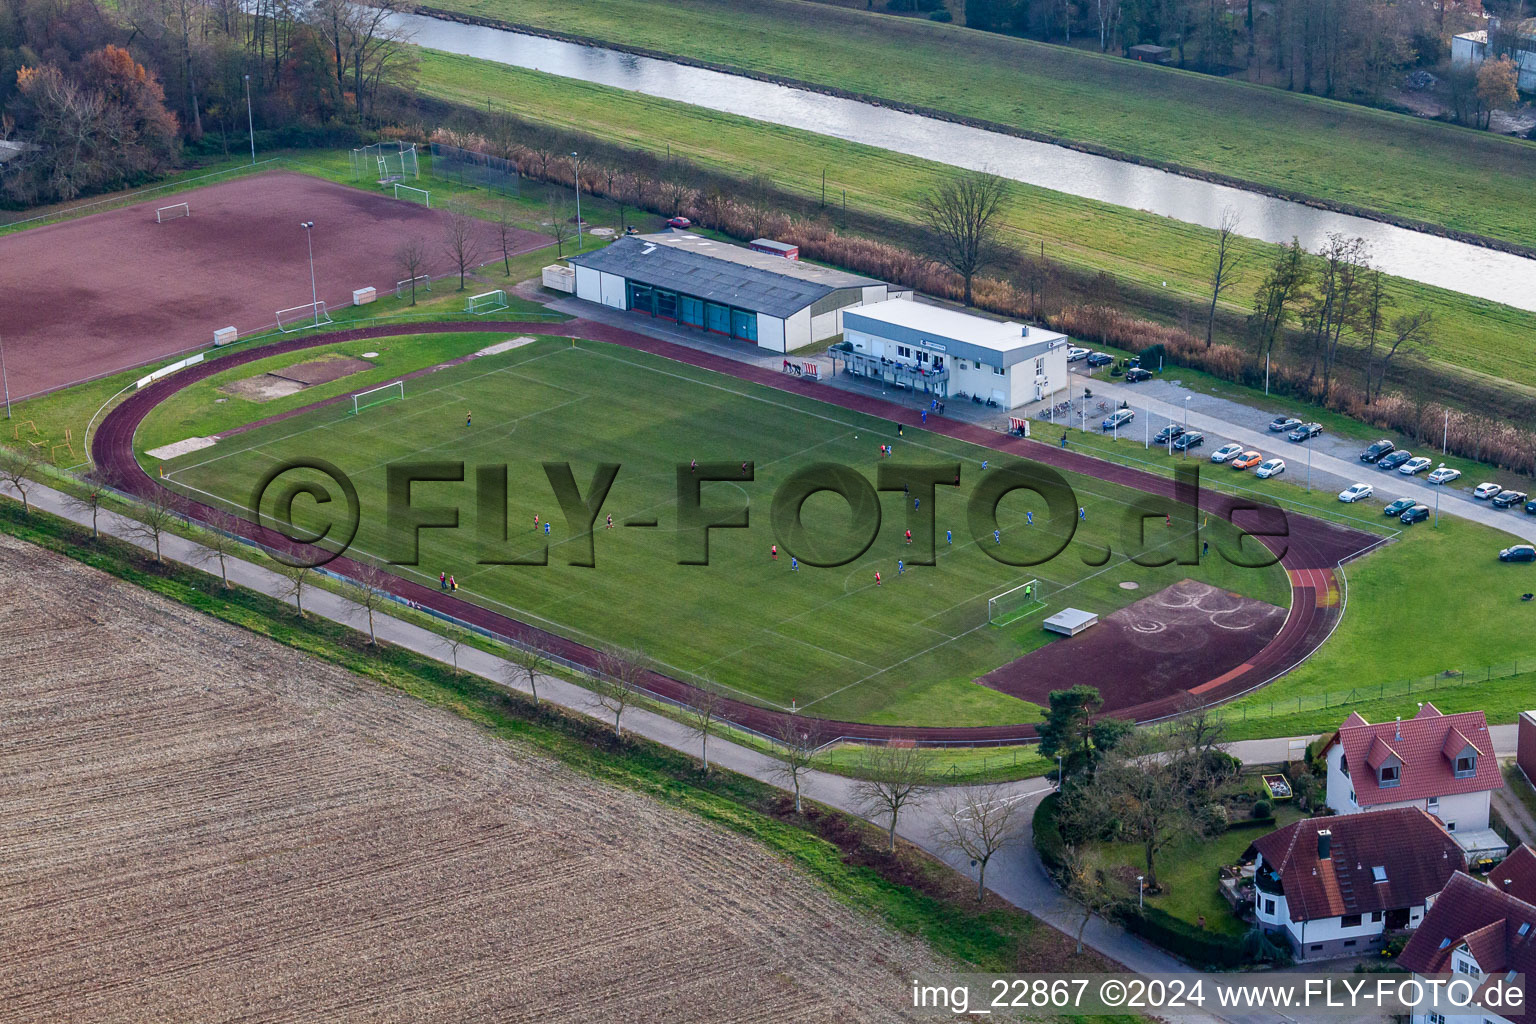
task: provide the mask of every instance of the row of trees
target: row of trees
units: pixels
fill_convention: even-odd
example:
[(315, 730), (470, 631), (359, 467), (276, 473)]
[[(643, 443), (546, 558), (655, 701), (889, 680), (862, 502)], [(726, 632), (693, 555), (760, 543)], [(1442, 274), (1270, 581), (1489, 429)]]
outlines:
[(1289, 89), (1376, 102), (1412, 67), (1438, 65), (1448, 56), (1451, 36), (1480, 24), (1481, 0), (1453, 0), (1443, 3), (1397, 3), (1390, 0), (1245, 0), (1240, 4), (1217, 0), (965, 0), (966, 20), (970, 27), (1064, 43), (1091, 37), (1101, 52), (1115, 52), (1141, 42), (1171, 47), (1177, 65), (1218, 74), (1246, 68), (1258, 80)]
[(9, 0), (0, 10), (0, 134), (24, 147), (5, 167), (4, 197), (13, 204), (33, 205), (139, 183), (176, 166), (183, 146), (231, 148), (243, 141), (249, 115), (257, 127), (303, 139), (306, 132), (348, 133), (386, 121), (397, 102), (407, 98), (413, 69), (411, 53), (389, 16), (406, 6), (402, 0), (384, 0), (368, 5), (332, 0), (129, 0), (106, 5), (97, 0)]

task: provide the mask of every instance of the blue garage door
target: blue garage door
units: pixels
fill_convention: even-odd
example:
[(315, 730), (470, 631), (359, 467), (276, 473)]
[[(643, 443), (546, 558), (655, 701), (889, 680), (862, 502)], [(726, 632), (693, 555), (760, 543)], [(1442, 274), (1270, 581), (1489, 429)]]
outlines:
[(702, 327), (704, 323), (704, 304), (702, 300), (681, 294), (679, 298), (679, 321), (690, 326)]
[(726, 334), (730, 334), (731, 322), (731, 310), (728, 306), (705, 302), (705, 325), (708, 330)]
[(757, 338), (757, 314), (737, 309), (731, 309), (731, 333), (735, 338), (756, 342)]

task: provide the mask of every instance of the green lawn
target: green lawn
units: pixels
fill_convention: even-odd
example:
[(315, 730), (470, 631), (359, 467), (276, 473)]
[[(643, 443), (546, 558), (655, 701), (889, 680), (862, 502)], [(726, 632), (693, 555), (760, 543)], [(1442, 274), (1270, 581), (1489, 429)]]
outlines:
[(441, 7), (636, 46), (979, 118), (1039, 136), (1071, 140), (1145, 159), (1221, 174), (1275, 188), (1527, 244), (1536, 203), (1536, 144), (1309, 96), (967, 29), (789, 0), (646, 0), (438, 0)]
[[(1085, 542), (1119, 547), (1119, 514), (1133, 493), (1092, 479), (1070, 479), (1088, 518), (1065, 553), (1031, 570), (1002, 566), (970, 539), (959, 494), (938, 495), (938, 565), (896, 571), (913, 550), (904, 545), (905, 499), (895, 492), (882, 498), (884, 524), (868, 552), (841, 568), (791, 570), (786, 552), (774, 563), (768, 550), (778, 537), (768, 516), (772, 493), (791, 472), (824, 460), (874, 475), (878, 443), (895, 442), (897, 464), (961, 463), (967, 495), (986, 459), (994, 469), (1006, 461), (994, 453), (917, 430), (897, 439), (885, 422), (620, 348), (547, 339), (410, 382), (405, 400), (353, 416), (341, 405), (254, 430), (165, 465), (179, 486), (226, 496), (243, 505), (256, 477), (279, 459), (321, 453), (353, 476), (362, 496), (362, 526), (353, 549), (389, 557), (403, 554), (383, 512), (385, 463), (430, 458), (509, 464), (508, 555), (531, 555), (545, 545), (531, 527), (534, 514), (552, 523), (548, 567), (477, 565), (475, 484), (421, 483), (412, 492), (416, 506), (454, 502), (464, 509), (461, 531), (423, 530), (417, 579), (435, 581), (440, 570), (457, 575), (464, 596), (579, 638), (640, 645), (664, 668), (685, 678), (712, 681), (772, 705), (796, 704), (823, 716), (880, 722), (969, 725), (1028, 721), (1035, 707), (972, 684), (973, 677), (1044, 643), (1038, 612), (1002, 629), (985, 624), (987, 598), (1034, 576), (1046, 582), (1052, 608), (1070, 602), (1107, 612), (1188, 576), (1284, 606), (1289, 588), (1280, 569), (1244, 570), (1211, 558), (1199, 567), (1142, 568), (1116, 558), (1101, 571), (1084, 565)], [(677, 566), (676, 467), (692, 460), (756, 464), (756, 481), (706, 484), (705, 506), (751, 503), (751, 529), (713, 531), (708, 566)], [(540, 462), (569, 460), (584, 494), (596, 463), (615, 462), (623, 466), (603, 508), (620, 526), (630, 516), (657, 516), (659, 529), (596, 529), (596, 568), (565, 564), (583, 546), (558, 510)], [(140, 443), (225, 429), (252, 415), (204, 389), (149, 419)], [(1000, 506), (1004, 549), (1017, 551), (1049, 530), (1043, 501), (1014, 494)], [(806, 502), (805, 517), (819, 540), (842, 537), (848, 514), (839, 500), (822, 493)], [(387, 354), (397, 342), (380, 339), (373, 346)], [(1123, 579), (1140, 583), (1137, 593), (1118, 587)]]
[[(516, 95), (518, 115), (641, 150), (681, 154), (705, 167), (742, 179), (764, 174), (778, 186), (808, 197), (819, 196), (823, 168), (829, 195), (840, 199), (845, 191), (850, 209), (916, 225), (919, 196), (954, 173), (953, 168), (879, 149), (672, 102), (463, 57), (422, 50), (419, 81), (423, 92), (472, 107), (483, 107), (489, 98)], [(1215, 232), (1171, 219), (1015, 183), (1003, 222), (1004, 241), (1020, 251), (1044, 251), (1052, 259), (1094, 270), (1106, 270), (1120, 280), (1167, 291), (1197, 306), (1208, 297), (1207, 277)], [(1395, 278), (1386, 285), (1401, 310), (1428, 308), (1433, 316), (1435, 343), (1427, 355), (1450, 372), (1480, 383), (1536, 394), (1536, 348), (1527, 340), (1536, 333), (1536, 314)], [(1245, 265), (1239, 280), (1223, 302), (1232, 310), (1247, 313), (1268, 256), (1262, 244), (1243, 239), (1237, 246)]]

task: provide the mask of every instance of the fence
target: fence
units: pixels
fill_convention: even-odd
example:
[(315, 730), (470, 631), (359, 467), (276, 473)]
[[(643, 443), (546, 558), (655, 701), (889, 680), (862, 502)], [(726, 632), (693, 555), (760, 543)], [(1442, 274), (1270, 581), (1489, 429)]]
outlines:
[(508, 196), (518, 196), (520, 186), (519, 168), (514, 162), (492, 155), (433, 141), (431, 145), (433, 175), (442, 178), (451, 178), (459, 183), (482, 186)]

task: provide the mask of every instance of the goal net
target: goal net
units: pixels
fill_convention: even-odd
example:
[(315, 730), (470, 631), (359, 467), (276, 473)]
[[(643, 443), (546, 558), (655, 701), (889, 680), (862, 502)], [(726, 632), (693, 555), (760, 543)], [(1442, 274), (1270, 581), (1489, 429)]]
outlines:
[(412, 289), (419, 291), (431, 292), (430, 281), (430, 276), (424, 274), (412, 279), (398, 281), (395, 288), (395, 298), (404, 298), (412, 293)]
[(167, 221), (190, 216), (190, 209), (188, 203), (183, 202), (163, 207), (157, 209), (156, 214), (157, 223), (163, 223)]
[(289, 333), (304, 329), (330, 324), (334, 321), (328, 316), (325, 301), (320, 301), (276, 311), (276, 325), (281, 332)]
[(997, 626), (1007, 625), (1045, 607), (1040, 581), (1032, 579), (1009, 589), (990, 598), (988, 602), (988, 620), (990, 624)]
[(404, 400), (403, 380), (398, 380), (381, 386), (359, 392), (352, 395), (352, 412), (355, 416), (364, 409), (396, 400)]
[(424, 189), (401, 184), (397, 182), (393, 184), (394, 196), (397, 200), (401, 200), (419, 203), (430, 208), (430, 192)]
[(506, 293), (502, 290), (497, 290), (468, 297), (466, 304), (466, 313), (478, 315), (485, 313), (499, 311), (508, 308)]

